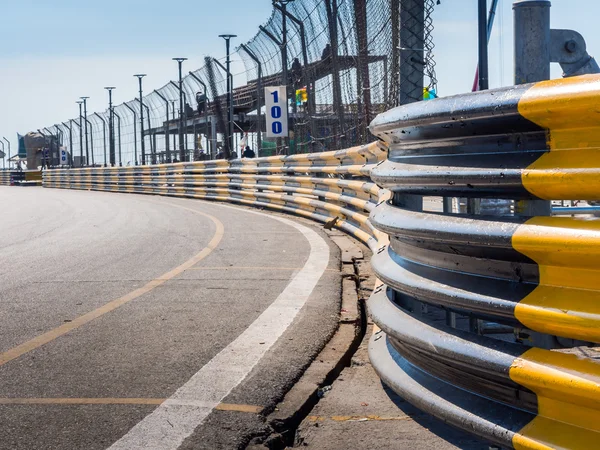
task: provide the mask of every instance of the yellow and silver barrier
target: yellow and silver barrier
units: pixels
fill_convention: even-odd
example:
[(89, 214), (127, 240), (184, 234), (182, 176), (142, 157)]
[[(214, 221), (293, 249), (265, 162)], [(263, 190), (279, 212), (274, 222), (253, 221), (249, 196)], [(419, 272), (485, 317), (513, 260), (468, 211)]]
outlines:
[(369, 222), (369, 214), (385, 192), (369, 180), (371, 170), (388, 155), (386, 147), (378, 142), (341, 151), (248, 159), (222, 160), (144, 166), (45, 170), (43, 176), (43, 186), (49, 188), (77, 189), (172, 196), (229, 202), (281, 211), (299, 215), (340, 228), (375, 249), (378, 233)]

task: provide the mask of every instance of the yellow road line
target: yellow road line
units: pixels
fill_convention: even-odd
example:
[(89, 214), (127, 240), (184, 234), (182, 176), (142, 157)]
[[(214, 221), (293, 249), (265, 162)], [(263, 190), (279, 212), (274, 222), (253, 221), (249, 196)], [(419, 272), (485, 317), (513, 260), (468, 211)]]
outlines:
[[(167, 399), (165, 398), (0, 398), (0, 405), (160, 405)], [(221, 403), (214, 408), (220, 411), (228, 411), (250, 413), (258, 414), (263, 410), (263, 406), (240, 404), (235, 404)]]
[(224, 227), (223, 223), (213, 216), (193, 209), (173, 204), (168, 204), (172, 206), (194, 212), (211, 220), (217, 228), (213, 237), (206, 247), (193, 257), (179, 266), (151, 281), (142, 287), (137, 289), (94, 310), (17, 346), (5, 352), (0, 354), (0, 366), (48, 343), (100, 317), (149, 292), (192, 267), (208, 256), (218, 245), (222, 239), (224, 234)]
[[(271, 267), (249, 266), (225, 266), (221, 267), (194, 267), (187, 270), (234, 270), (232, 269), (239, 270), (275, 270), (286, 271), (301, 270), (301, 267)], [(339, 272), (339, 270), (335, 269), (325, 269), (329, 271)]]
[(379, 421), (407, 421), (414, 420), (409, 416), (388, 416), (368, 415), (364, 416), (358, 415), (348, 415), (344, 416), (308, 416), (307, 419), (312, 422), (323, 422), (329, 420), (337, 422), (356, 422)]

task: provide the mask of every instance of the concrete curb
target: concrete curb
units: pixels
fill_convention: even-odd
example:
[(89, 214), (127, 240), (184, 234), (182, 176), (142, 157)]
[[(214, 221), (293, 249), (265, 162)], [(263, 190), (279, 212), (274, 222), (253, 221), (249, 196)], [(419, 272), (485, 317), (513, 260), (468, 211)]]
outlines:
[(329, 237), (341, 249), (342, 273), (342, 301), (338, 328), (331, 339), (284, 398), (266, 418), (266, 424), (271, 432), (252, 439), (246, 448), (250, 450), (283, 449), (293, 445), (297, 428), (328, 390), (344, 368), (350, 365), (352, 357), (358, 348), (364, 336), (366, 328), (366, 310), (363, 302), (369, 296), (361, 297), (360, 292), (361, 284), (360, 267), (364, 264), (366, 247), (361, 248), (354, 240), (341, 232), (325, 230)]

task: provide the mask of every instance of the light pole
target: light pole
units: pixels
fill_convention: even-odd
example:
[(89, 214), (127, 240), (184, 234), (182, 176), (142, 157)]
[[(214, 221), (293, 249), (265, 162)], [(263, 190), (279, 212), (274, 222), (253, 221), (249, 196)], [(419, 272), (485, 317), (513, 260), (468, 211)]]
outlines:
[(178, 63), (179, 79), (179, 100), (180, 104), (179, 119), (179, 158), (181, 163), (185, 160), (186, 152), (184, 140), (184, 129), (183, 131), (184, 124), (183, 120), (185, 112), (183, 103), (182, 68), (182, 64), (187, 58), (180, 57), (178, 58), (171, 58)]
[(230, 67), (231, 62), (230, 59), (230, 40), (238, 35), (229, 34), (218, 35), (225, 40), (226, 44), (226, 51), (227, 93), (228, 122), (228, 128), (227, 133), (228, 135), (226, 140), (229, 150), (230, 154), (234, 151), (233, 146), (233, 115), (232, 94), (233, 84), (230, 80), (230, 76), (231, 72)]
[(115, 166), (115, 151), (114, 128), (114, 118), (112, 102), (112, 90), (117, 89), (114, 87), (104, 87), (108, 91), (109, 97), (109, 119), (108, 123), (109, 133), (109, 151), (110, 165)]
[[(9, 167), (10, 169), (10, 162), (11, 152), (11, 148), (10, 141), (5, 137), (3, 137), (3, 139), (8, 145), (8, 151)], [(3, 167), (6, 167), (4, 166), (5, 162), (5, 159), (3, 159)], [(3, 148), (4, 150), (4, 146), (3, 144)]]
[(139, 91), (140, 113), (140, 129), (141, 147), (141, 151), (142, 159), (141, 164), (144, 165), (146, 164), (145, 146), (144, 137), (144, 127), (143, 120), (144, 116), (143, 105), (143, 95), (142, 80), (147, 74), (135, 74), (134, 76), (138, 78), (139, 84)]
[(82, 107), (83, 101), (78, 101), (76, 102), (79, 106), (79, 127), (80, 149), (80, 156), (79, 167), (83, 167), (83, 137), (82, 128), (83, 124), (82, 111)]
[(79, 97), (83, 100), (84, 118), (85, 138), (86, 160), (86, 165), (90, 166), (89, 165), (89, 160), (88, 139), (88, 130), (87, 109), (87, 99), (90, 97)]

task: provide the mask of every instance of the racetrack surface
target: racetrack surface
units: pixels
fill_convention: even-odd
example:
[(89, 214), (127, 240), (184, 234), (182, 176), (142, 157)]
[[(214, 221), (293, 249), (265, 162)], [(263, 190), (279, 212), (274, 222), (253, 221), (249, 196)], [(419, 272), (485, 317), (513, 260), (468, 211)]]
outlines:
[(150, 196), (0, 186), (0, 449), (238, 448), (264, 428), (261, 412), (271, 409), (302, 372), (336, 328), (339, 310), (340, 281), (338, 249), (316, 227), (307, 221), (206, 202)]

